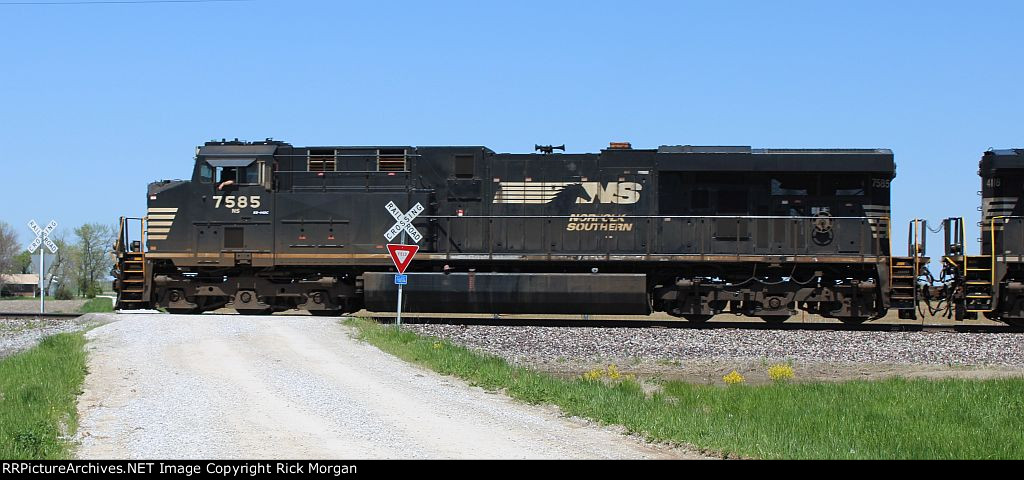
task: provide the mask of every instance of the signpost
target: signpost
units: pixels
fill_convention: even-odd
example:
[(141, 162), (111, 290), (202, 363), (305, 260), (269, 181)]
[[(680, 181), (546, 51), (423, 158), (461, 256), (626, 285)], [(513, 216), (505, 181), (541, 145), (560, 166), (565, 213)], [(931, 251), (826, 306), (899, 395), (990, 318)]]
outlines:
[(57, 245), (49, 239), (49, 235), (57, 226), (57, 222), (52, 220), (47, 225), (45, 228), (40, 228), (34, 219), (28, 222), (29, 227), (36, 236), (27, 248), (30, 254), (39, 249), (40, 258), (39, 275), (40, 299), (40, 313), (45, 313), (45, 271), (44, 264), (45, 250), (38, 248), (42, 245), (53, 254), (57, 253), (58, 249)]
[(418, 202), (407, 212), (403, 213), (394, 202), (389, 201), (384, 208), (395, 218), (396, 222), (385, 234), (385, 238), (390, 242), (401, 233), (401, 239), (399, 244), (387, 244), (388, 251), (398, 272), (395, 276), (395, 283), (398, 288), (396, 314), (396, 327), (401, 328), (401, 315), (403, 286), (408, 283), (408, 277), (404, 273), (418, 250), (419, 245), (405, 245), (405, 238), (407, 233), (417, 244), (422, 238), (422, 234), (411, 224), (413, 220), (424, 211), (424, 207)]

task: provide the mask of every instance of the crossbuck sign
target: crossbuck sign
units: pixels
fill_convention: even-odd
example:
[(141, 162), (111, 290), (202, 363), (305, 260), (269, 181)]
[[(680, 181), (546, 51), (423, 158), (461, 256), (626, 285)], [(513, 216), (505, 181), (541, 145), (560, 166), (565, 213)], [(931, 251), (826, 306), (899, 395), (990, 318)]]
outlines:
[(43, 244), (52, 254), (56, 254), (58, 249), (57, 245), (49, 239), (48, 235), (56, 228), (58, 222), (51, 220), (45, 228), (41, 228), (34, 219), (29, 221), (28, 226), (36, 236), (29, 246), (28, 250), (30, 254), (39, 249), (40, 259), (39, 272), (40, 302), (40, 313), (45, 313), (45, 287), (44, 282), (45, 274), (44, 261), (45, 251), (38, 248)]
[(44, 229), (39, 227), (35, 220), (31, 220), (28, 224), (29, 227), (36, 236), (27, 249), (31, 253), (35, 253), (36, 249), (38, 249), (40, 245), (44, 245), (52, 254), (56, 254), (58, 249), (56, 244), (49, 239), (48, 236), (56, 227), (57, 223), (51, 220)]
[(393, 201), (389, 201), (385, 206), (388, 212), (395, 218), (396, 222), (386, 233), (385, 236), (388, 241), (392, 241), (398, 234), (404, 231), (411, 237), (414, 242), (418, 243), (422, 240), (422, 236), (418, 230), (412, 225), (412, 221), (421, 213), (424, 211), (424, 207), (418, 202), (407, 212), (403, 214), (401, 210)]

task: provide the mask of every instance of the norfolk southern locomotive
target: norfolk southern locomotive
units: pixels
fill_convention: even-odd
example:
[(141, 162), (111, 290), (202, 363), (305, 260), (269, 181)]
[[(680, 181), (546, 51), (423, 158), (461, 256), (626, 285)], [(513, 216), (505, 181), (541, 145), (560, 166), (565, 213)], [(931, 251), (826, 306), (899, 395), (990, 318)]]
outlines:
[(968, 255), (964, 245), (966, 231), (962, 217), (945, 219), (945, 247), (942, 275), (939, 283), (943, 286), (939, 302), (932, 310), (937, 313), (944, 304), (947, 314), (959, 319), (974, 317), (981, 314), (990, 319), (1024, 327), (1024, 207), (1021, 203), (1021, 196), (1024, 189), (1024, 149), (1005, 149), (985, 151), (980, 161), (978, 173), (981, 178), (981, 214), (979, 245), (980, 255)]
[(335, 146), (299, 147), (270, 139), (260, 142), (218, 141), (198, 147), (191, 179), (150, 183), (146, 218), (123, 219), (114, 275), (119, 308), (164, 308), (171, 312), (198, 312), (227, 307), (249, 314), (294, 309), (329, 315), (359, 310), (394, 311), (396, 292), (384, 234), (396, 221), (384, 206), (392, 201), (405, 212), (418, 202), (426, 209), (413, 223), (422, 234), (421, 249), (409, 270), (405, 310), (414, 312), (645, 314), (660, 310), (698, 323), (724, 311), (780, 322), (801, 310), (853, 323), (880, 317), (893, 307), (905, 317), (914, 317), (917, 294), (916, 281), (926, 261), (915, 248), (907, 258), (890, 255), (890, 186), (896, 172), (892, 153), (885, 149), (753, 149), (749, 147), (667, 146), (635, 150), (627, 143), (614, 143), (599, 153), (569, 154), (538, 146), (536, 154), (501, 154), (484, 147)]

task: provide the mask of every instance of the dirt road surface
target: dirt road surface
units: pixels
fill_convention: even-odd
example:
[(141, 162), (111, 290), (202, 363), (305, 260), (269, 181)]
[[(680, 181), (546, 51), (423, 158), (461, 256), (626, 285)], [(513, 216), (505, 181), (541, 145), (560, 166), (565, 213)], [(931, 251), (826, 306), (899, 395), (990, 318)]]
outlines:
[(79, 403), (80, 458), (666, 458), (697, 457), (684, 451), (646, 444), (615, 431), (560, 416), (552, 408), (528, 406), (406, 363), (352, 338), (353, 331), (332, 319), (309, 317), (251, 317), (232, 315), (173, 316), (155, 314), (109, 315), (117, 319), (88, 333), (89, 371)]

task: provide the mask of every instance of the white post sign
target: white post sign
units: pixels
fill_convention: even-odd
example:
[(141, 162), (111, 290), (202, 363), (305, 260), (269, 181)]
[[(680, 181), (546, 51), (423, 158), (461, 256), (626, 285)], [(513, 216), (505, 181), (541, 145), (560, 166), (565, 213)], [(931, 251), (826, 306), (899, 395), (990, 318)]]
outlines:
[[(418, 244), (422, 240), (422, 236), (412, 223), (417, 216), (424, 211), (424, 207), (418, 202), (407, 212), (403, 213), (392, 200), (385, 205), (386, 210), (393, 216), (396, 222), (385, 234), (385, 238), (390, 242), (401, 233), (401, 239), (400, 243), (404, 245), (406, 233)], [(396, 327), (401, 328), (401, 315), (403, 287), (407, 282), (407, 278), (404, 274), (404, 268), (411, 260), (411, 256), (399, 259), (396, 255), (400, 253), (406, 253), (406, 255), (415, 255), (417, 247), (411, 251), (404, 249), (392, 250), (393, 245), (389, 245), (389, 250), (399, 272), (395, 280), (398, 290), (396, 313)]]
[(57, 226), (57, 222), (52, 220), (47, 225), (45, 228), (40, 228), (34, 219), (28, 222), (29, 227), (35, 235), (35, 237), (28, 247), (29, 253), (34, 253), (38, 248), (40, 257), (39, 276), (40, 298), (40, 313), (45, 313), (45, 264), (44, 260), (45, 254), (45, 250), (39, 248), (42, 245), (53, 254), (57, 253), (58, 249), (57, 245), (49, 239), (49, 235)]

